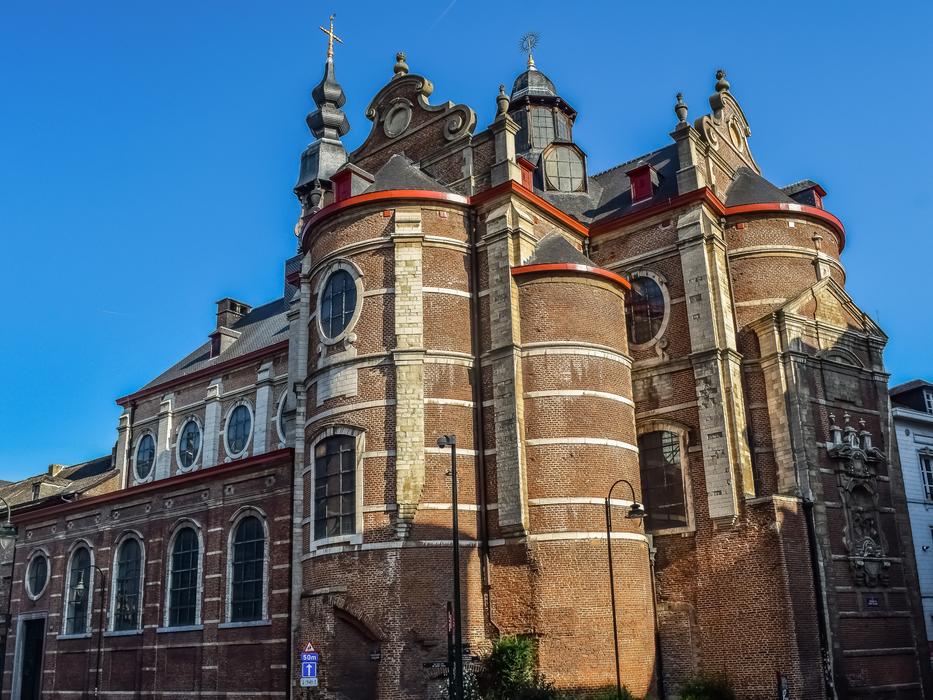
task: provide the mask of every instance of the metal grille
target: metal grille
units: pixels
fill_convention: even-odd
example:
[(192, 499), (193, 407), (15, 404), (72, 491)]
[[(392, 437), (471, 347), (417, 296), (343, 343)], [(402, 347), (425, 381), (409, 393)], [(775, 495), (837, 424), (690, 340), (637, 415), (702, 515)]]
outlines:
[(192, 625), (196, 623), (197, 602), (199, 571), (199, 546), (197, 534), (192, 528), (184, 528), (177, 535), (174, 542), (172, 553), (169, 600), (169, 626), (177, 626)]
[(88, 597), (92, 587), (92, 582), (90, 578), (90, 555), (88, 549), (80, 546), (72, 555), (69, 582), (67, 614), (65, 630), (67, 634), (84, 634), (87, 630)]
[(647, 514), (646, 527), (650, 530), (655, 530), (687, 526), (686, 506), (684, 498), (683, 471), (681, 460), (680, 438), (677, 434), (667, 431), (656, 431), (639, 436), (638, 442), (642, 489), (642, 494)]
[(257, 517), (250, 516), (241, 520), (234, 533), (231, 593), (231, 622), (261, 620), (263, 613), (263, 585), (265, 560), (265, 535), (262, 523)]
[(321, 326), (325, 336), (330, 339), (336, 338), (349, 324), (356, 308), (357, 298), (355, 281), (349, 273), (344, 270), (337, 270), (329, 278), (324, 288), (321, 305)]
[(141, 564), (141, 545), (136, 539), (127, 539), (121, 544), (117, 554), (117, 576), (115, 584), (115, 589), (113, 626), (114, 630), (128, 630), (139, 629), (139, 604)]
[(354, 533), (356, 528), (355, 439), (351, 436), (335, 436), (320, 442), (315, 449), (315, 539), (330, 537)]

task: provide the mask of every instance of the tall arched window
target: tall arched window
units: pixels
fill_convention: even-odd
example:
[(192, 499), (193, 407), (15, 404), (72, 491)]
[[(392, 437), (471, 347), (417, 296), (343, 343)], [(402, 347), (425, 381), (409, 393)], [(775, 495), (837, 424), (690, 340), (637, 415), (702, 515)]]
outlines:
[(687, 527), (689, 523), (684, 484), (684, 468), (682, 460), (681, 435), (667, 430), (658, 430), (639, 435), (638, 441), (642, 495), (647, 514), (646, 525), (647, 530), (661, 530)]
[(315, 540), (356, 533), (356, 438), (348, 435), (334, 435), (318, 442), (315, 448), (315, 489), (314, 532)]
[(177, 532), (173, 542), (171, 554), (167, 620), (167, 627), (198, 625), (200, 569), (200, 546), (198, 534), (192, 527), (186, 526)]
[(241, 519), (235, 527), (232, 538), (231, 556), (229, 618), (231, 622), (257, 621), (263, 619), (264, 586), (266, 547), (266, 538), (263, 524), (259, 517), (249, 515)]
[(90, 610), (88, 602), (93, 586), (91, 575), (91, 560), (89, 548), (80, 545), (72, 554), (69, 566), (66, 608), (65, 634), (83, 634), (88, 631), (89, 617)]
[(356, 282), (350, 273), (343, 269), (337, 269), (329, 277), (324, 287), (320, 305), (320, 323), (324, 336), (329, 339), (333, 339), (339, 336), (348, 326), (355, 312), (357, 303), (357, 293)]
[(113, 591), (111, 619), (114, 631), (137, 630), (140, 626), (140, 607), (142, 568), (142, 548), (140, 542), (134, 537), (128, 537), (117, 548), (115, 577)]

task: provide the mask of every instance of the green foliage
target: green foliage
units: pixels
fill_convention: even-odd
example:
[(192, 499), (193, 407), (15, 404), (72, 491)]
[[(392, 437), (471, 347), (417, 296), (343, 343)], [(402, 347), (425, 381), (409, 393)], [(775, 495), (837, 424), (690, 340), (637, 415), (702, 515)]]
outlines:
[(504, 636), (494, 642), (492, 652), (484, 662), (477, 678), (480, 696), (484, 700), (559, 700), (559, 695), (552, 686), (536, 669), (536, 650), (534, 641), (530, 638), (518, 636)]
[(736, 696), (727, 678), (722, 675), (698, 675), (688, 680), (682, 687), (680, 691), (680, 700), (736, 700)]

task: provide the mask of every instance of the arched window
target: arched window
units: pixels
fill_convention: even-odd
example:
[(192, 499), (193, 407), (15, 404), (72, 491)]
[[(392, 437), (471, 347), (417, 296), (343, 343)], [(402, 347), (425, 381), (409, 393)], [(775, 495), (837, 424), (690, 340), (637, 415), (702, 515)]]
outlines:
[(661, 530), (687, 527), (689, 523), (684, 484), (684, 468), (682, 458), (681, 435), (667, 430), (657, 430), (639, 436), (638, 441), (642, 495), (647, 516), (646, 525), (647, 530)]
[(262, 620), (264, 613), (264, 588), (266, 545), (266, 538), (263, 524), (259, 517), (249, 515), (241, 519), (235, 527), (232, 539), (231, 563), (229, 596), (230, 596), (229, 618), (231, 622), (240, 622)]
[(348, 435), (334, 435), (318, 442), (315, 448), (315, 489), (314, 532), (315, 540), (356, 533), (356, 438)]
[(635, 274), (631, 280), (632, 288), (626, 296), (626, 318), (629, 342), (633, 344), (643, 344), (651, 341), (660, 333), (666, 312), (666, 303), (664, 293), (659, 283), (647, 275), (641, 275)]
[(69, 566), (66, 606), (65, 634), (85, 634), (88, 630), (90, 608), (88, 602), (93, 586), (93, 581), (91, 577), (91, 560), (89, 548), (81, 545), (72, 553)]
[(192, 527), (186, 526), (177, 532), (173, 542), (171, 553), (167, 622), (168, 627), (198, 625), (200, 570), (200, 546), (198, 534)]
[(113, 591), (111, 619), (113, 630), (119, 631), (140, 629), (140, 604), (142, 576), (142, 548), (140, 542), (134, 537), (128, 537), (118, 546), (116, 558), (116, 567)]
[(357, 300), (357, 292), (356, 283), (352, 275), (346, 269), (337, 269), (329, 277), (324, 287), (320, 304), (320, 325), (325, 338), (334, 339), (342, 333), (350, 323), (356, 310)]

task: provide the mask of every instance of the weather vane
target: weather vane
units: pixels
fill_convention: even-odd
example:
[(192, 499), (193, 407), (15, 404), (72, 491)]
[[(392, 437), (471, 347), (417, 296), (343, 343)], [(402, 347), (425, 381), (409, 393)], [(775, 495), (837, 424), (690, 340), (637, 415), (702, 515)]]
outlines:
[(343, 43), (342, 39), (337, 36), (334, 32), (334, 24), (335, 12), (329, 16), (329, 30), (324, 28), (323, 26), (320, 26), (321, 31), (328, 35), (328, 46), (327, 59), (333, 59), (333, 48), (335, 39), (338, 43)]
[(521, 37), (519, 46), (521, 51), (528, 54), (528, 69), (535, 69), (535, 63), (533, 57), (533, 51), (539, 41), (539, 34), (536, 32), (528, 32)]

